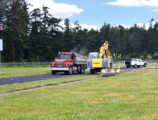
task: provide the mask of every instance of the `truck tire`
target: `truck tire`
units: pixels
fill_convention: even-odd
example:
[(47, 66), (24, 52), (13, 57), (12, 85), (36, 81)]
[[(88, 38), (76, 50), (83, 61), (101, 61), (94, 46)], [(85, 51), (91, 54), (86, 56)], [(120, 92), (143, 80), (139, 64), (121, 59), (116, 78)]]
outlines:
[(144, 66), (145, 67), (148, 65), (145, 63)]
[(73, 73), (73, 69), (74, 68), (70, 67), (68, 73), (70, 75), (74, 74)]
[(51, 71), (52, 75), (55, 75), (56, 73), (56, 71)]
[(128, 68), (130, 68), (130, 66), (128, 65), (125, 66)]
[(79, 75), (81, 71), (81, 67), (79, 65), (77, 68), (77, 72)]
[(110, 69), (112, 69), (112, 63), (110, 63)]
[(134, 66), (133, 64), (133, 68), (136, 68), (137, 67), (136, 63)]
[(90, 72), (90, 74), (93, 74), (98, 73), (93, 69), (91, 69)]
[(83, 66), (81, 66), (81, 74), (84, 74), (85, 72), (85, 67)]
[(78, 74), (84, 74), (85, 72), (85, 67), (83, 66), (78, 66), (77, 71)]

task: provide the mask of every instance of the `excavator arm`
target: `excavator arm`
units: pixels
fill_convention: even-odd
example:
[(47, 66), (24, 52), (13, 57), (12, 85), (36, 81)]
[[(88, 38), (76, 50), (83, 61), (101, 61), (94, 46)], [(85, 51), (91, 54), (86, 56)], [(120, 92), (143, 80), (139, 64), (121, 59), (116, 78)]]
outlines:
[(101, 59), (105, 59), (106, 58), (111, 59), (111, 57), (110, 52), (108, 48), (109, 46), (108, 41), (107, 41), (101, 46), (100, 50), (100, 54), (99, 58)]
[(112, 62), (111, 55), (110, 54), (108, 41), (107, 41), (101, 46), (100, 50), (100, 54), (99, 58), (102, 59), (103, 59), (107, 58), (108, 60), (108, 65), (110, 69), (102, 69), (100, 74), (101, 74), (102, 77), (112, 76), (115, 75), (115, 70), (110, 68), (113, 66), (111, 66)]

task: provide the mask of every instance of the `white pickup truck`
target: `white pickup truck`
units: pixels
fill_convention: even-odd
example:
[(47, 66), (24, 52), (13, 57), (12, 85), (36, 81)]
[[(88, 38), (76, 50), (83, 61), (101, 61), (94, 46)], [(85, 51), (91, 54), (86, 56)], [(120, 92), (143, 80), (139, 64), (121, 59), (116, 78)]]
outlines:
[(134, 68), (137, 67), (142, 67), (140, 66), (146, 67), (147, 65), (147, 63), (141, 59), (133, 58), (131, 59), (125, 60), (125, 64), (127, 68), (134, 67)]

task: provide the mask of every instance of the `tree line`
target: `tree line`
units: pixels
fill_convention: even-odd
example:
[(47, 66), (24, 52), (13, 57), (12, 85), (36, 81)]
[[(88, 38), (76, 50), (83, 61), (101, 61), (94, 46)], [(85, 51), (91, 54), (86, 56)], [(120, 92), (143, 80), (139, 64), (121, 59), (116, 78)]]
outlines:
[(98, 52), (100, 47), (105, 41), (109, 42), (111, 54), (115, 57), (120, 56), (120, 55), (124, 58), (130, 57), (149, 58), (154, 58), (154, 53), (158, 53), (158, 23), (153, 23), (154, 19), (150, 19), (150, 25), (149, 29), (146, 29), (145, 25), (142, 27), (137, 26), (136, 24), (129, 28), (126, 28), (120, 25), (118, 26), (112, 26), (108, 23), (104, 23), (102, 27), (98, 30), (90, 29), (92, 30), (82, 29), (80, 24), (76, 20), (74, 23), (74, 27), (71, 27), (70, 19), (65, 19), (64, 22), (65, 27), (61, 26), (62, 19), (55, 18), (54, 16), (50, 14), (48, 7), (44, 6), (42, 10), (37, 8), (30, 12), (29, 13), (28, 8), (29, 4), (24, 0), (0, 0), (0, 24), (4, 24), (4, 30), (0, 32), (0, 38), (2, 38), (4, 42), (4, 49), (2, 53), (2, 58), (3, 62), (10, 62), (21, 61), (19, 62), (28, 61), (52, 61), (59, 51), (74, 51), (84, 55), (86, 55), (90, 52)]

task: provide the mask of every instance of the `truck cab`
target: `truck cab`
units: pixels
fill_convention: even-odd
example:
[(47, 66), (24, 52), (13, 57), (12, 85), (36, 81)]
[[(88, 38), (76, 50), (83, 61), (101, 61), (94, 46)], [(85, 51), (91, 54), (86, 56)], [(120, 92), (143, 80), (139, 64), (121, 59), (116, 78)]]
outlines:
[(54, 60), (51, 64), (51, 70), (52, 74), (56, 74), (58, 72), (68, 72), (69, 71), (71, 75), (72, 73), (72, 68), (71, 67), (73, 66), (74, 62), (74, 55), (71, 53), (67, 53), (63, 52), (65, 53), (60, 53), (59, 52), (58, 57), (55, 58), (55, 62)]
[(89, 54), (88, 59), (98, 59), (99, 57), (99, 53), (97, 52), (92, 52), (90, 53)]

